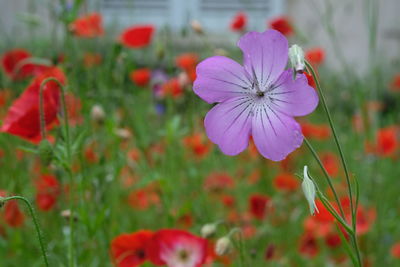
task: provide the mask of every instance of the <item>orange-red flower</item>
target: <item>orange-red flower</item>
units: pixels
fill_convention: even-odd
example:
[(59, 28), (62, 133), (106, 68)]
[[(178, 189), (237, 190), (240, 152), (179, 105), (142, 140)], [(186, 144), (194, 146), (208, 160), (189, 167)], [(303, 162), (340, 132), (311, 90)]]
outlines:
[(141, 210), (145, 210), (152, 206), (158, 205), (160, 202), (160, 197), (156, 190), (152, 186), (148, 186), (148, 187), (131, 192), (128, 198), (128, 201), (131, 206), (136, 209)]
[(391, 84), (389, 86), (390, 89), (395, 92), (400, 92), (400, 73), (399, 73), (395, 75), (392, 80)]
[(232, 189), (235, 185), (235, 182), (231, 176), (225, 172), (216, 172), (212, 173), (205, 179), (204, 184), (204, 188), (205, 190), (217, 193), (221, 192), (228, 189)]
[(90, 14), (84, 15), (78, 18), (73, 22), (69, 25), (69, 27), (73, 34), (76, 36), (84, 38), (92, 38), (104, 35), (104, 31), (102, 23), (102, 18), (101, 14), (97, 13), (92, 13)]
[(122, 234), (114, 238), (111, 243), (111, 254), (114, 264), (119, 267), (132, 267), (139, 266), (147, 260), (148, 256), (146, 250), (150, 240), (153, 236), (153, 232), (148, 230), (141, 230), (134, 233), (128, 234)]
[(8, 200), (4, 207), (3, 219), (9, 226), (14, 228), (22, 226), (25, 220), (25, 216), (20, 209), (18, 202), (19, 201), (13, 200), (9, 201)]
[(390, 127), (383, 128), (378, 130), (376, 144), (376, 152), (380, 155), (385, 157), (392, 156), (396, 151), (399, 145), (397, 135), (397, 128), (394, 126), (388, 126)]
[(308, 72), (304, 72), (304, 74), (305, 74), (309, 85), (314, 88), (316, 89), (316, 83), (312, 75), (311, 76)]
[(324, 124), (319, 125), (304, 121), (305, 122), (301, 122), (301, 126), (303, 135), (308, 138), (311, 138), (319, 140), (325, 140), (329, 138), (331, 134), (329, 126)]
[(120, 42), (125, 46), (129, 48), (142, 48), (147, 46), (151, 43), (155, 29), (153, 25), (136, 25), (126, 29), (121, 33), (120, 38)]
[(271, 200), (269, 196), (264, 195), (260, 194), (254, 194), (250, 196), (249, 201), (249, 210), (251, 215), (257, 219), (262, 220), (265, 216), (267, 212), (268, 208), (268, 204), (269, 205)]
[(88, 68), (101, 64), (102, 60), (102, 56), (100, 54), (96, 53), (93, 53), (87, 52), (84, 54), (83, 61), (84, 66)]
[(323, 48), (318, 47), (307, 50), (305, 53), (305, 58), (308, 62), (314, 66), (317, 66), (323, 63), (325, 59), (325, 52)]
[(275, 177), (273, 182), (275, 187), (278, 191), (290, 192), (295, 191), (297, 190), (300, 184), (299, 180), (293, 175), (289, 173), (282, 173), (280, 174), (279, 174)]
[(396, 242), (391, 248), (391, 253), (392, 257), (397, 258), (395, 259), (400, 259), (400, 242)]
[(280, 32), (284, 35), (286, 36), (290, 36), (294, 31), (292, 26), (287, 17), (281, 16), (283, 17), (278, 17), (273, 19), (270, 21), (269, 22), (269, 28), (276, 30)]
[(325, 168), (329, 175), (334, 176), (338, 175), (339, 169), (339, 162), (337, 157), (334, 153), (330, 152), (325, 152), (321, 154), (321, 160)]
[(37, 75), (44, 71), (48, 69), (49, 67), (28, 62), (27, 60), (32, 57), (30, 53), (26, 50), (17, 48), (9, 51), (4, 54), (1, 59), (1, 64), (4, 71), (7, 76), (14, 80), (18, 80), (26, 78), (35, 75)]
[(317, 239), (314, 234), (313, 234), (310, 232), (306, 232), (301, 236), (299, 244), (299, 252), (303, 255), (312, 258), (316, 256), (319, 252), (320, 250), (318, 244)]
[(193, 135), (185, 137), (183, 140), (184, 145), (189, 149), (191, 150), (191, 152), (199, 158), (204, 158), (208, 153), (209, 152), (211, 147), (211, 143), (203, 137), (203, 135), (198, 133), (194, 133)]
[[(39, 114), (39, 92), (42, 81), (49, 77), (55, 77), (63, 84), (67, 81), (64, 74), (58, 67), (53, 67), (36, 77), (20, 97), (10, 107), (1, 127), (0, 131), (15, 135), (32, 142), (37, 143), (41, 141)], [(46, 128), (51, 128), (57, 121), (57, 113), (59, 106), (60, 89), (56, 82), (50, 81), (44, 86), (43, 95), (45, 121)]]
[(243, 12), (238, 12), (233, 18), (230, 25), (230, 29), (235, 32), (242, 32), (246, 30), (247, 24), (247, 15)]
[(150, 81), (151, 77), (151, 70), (148, 68), (142, 68), (132, 71), (130, 74), (130, 78), (132, 82), (138, 86), (144, 87), (148, 85)]
[(183, 89), (177, 78), (173, 78), (162, 84), (161, 91), (161, 95), (165, 97), (168, 96), (169, 96), (175, 99), (181, 97), (183, 94)]
[(58, 181), (55, 176), (51, 175), (42, 175), (35, 183), (37, 191), (36, 198), (36, 202), (39, 209), (43, 211), (48, 211), (52, 209), (56, 203), (56, 202), (61, 191), (60, 185)]

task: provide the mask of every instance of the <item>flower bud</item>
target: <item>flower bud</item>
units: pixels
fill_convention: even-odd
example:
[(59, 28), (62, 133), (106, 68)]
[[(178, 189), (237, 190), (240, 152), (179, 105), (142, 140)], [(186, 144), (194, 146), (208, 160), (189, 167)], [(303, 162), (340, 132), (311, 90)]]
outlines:
[(203, 238), (208, 238), (214, 235), (217, 229), (217, 225), (214, 223), (212, 224), (205, 224), (201, 229), (201, 234)]
[(39, 154), (40, 158), (44, 165), (48, 166), (51, 162), (53, 158), (54, 154), (52, 145), (50, 143), (47, 139), (43, 139), (40, 143), (38, 149)]
[(291, 64), (293, 68), (296, 73), (303, 73), (305, 66), (304, 53), (301, 47), (295, 44), (291, 46), (289, 50), (289, 57)]
[(215, 253), (219, 256), (221, 256), (227, 254), (231, 251), (232, 247), (232, 243), (229, 237), (225, 236), (217, 240), (215, 248)]
[(204, 34), (203, 28), (199, 21), (195, 20), (194, 19), (191, 23), (191, 27), (195, 33), (196, 32), (198, 34)]
[(314, 182), (311, 180), (308, 174), (308, 167), (306, 166), (304, 166), (304, 171), (303, 176), (304, 176), (302, 184), (302, 189), (307, 200), (309, 205), (311, 215), (314, 215), (315, 211), (319, 212), (317, 206), (316, 208), (315, 200), (316, 190)]
[(91, 110), (91, 118), (94, 122), (98, 124), (102, 124), (104, 120), (105, 116), (105, 113), (103, 107), (99, 105), (94, 105)]

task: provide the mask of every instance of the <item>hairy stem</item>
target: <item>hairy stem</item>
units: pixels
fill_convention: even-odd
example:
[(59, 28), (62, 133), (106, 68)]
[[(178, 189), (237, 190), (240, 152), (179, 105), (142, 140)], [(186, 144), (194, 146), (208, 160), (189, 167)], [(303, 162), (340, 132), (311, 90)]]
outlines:
[(34, 223), (38, 238), (43, 259), (46, 267), (49, 267), (49, 265), (46, 250), (45, 251), (44, 239), (42, 235), (36, 215), (36, 214), (31, 204), (25, 197), (19, 196), (12, 196), (10, 197), (0, 198), (0, 203), (5, 202), (12, 200), (20, 200), (24, 202), (27, 206), (29, 210), (31, 216)]

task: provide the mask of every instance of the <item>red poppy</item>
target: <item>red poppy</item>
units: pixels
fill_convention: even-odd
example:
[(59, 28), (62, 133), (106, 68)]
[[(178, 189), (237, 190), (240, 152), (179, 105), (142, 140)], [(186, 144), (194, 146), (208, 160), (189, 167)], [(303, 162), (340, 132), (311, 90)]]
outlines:
[(309, 85), (315, 89), (316, 89), (316, 83), (312, 75), (311, 76), (308, 72), (304, 72), (304, 74), (305, 74)]
[(339, 169), (339, 162), (337, 156), (333, 153), (329, 152), (325, 152), (320, 156), (324, 167), (328, 173), (329, 175), (334, 176), (338, 175)]
[(151, 43), (155, 29), (153, 25), (136, 25), (131, 27), (124, 30), (120, 36), (120, 42), (125, 46), (129, 48), (142, 48), (147, 46)]
[(378, 130), (377, 137), (377, 141), (376, 148), (377, 152), (379, 155), (387, 157), (388, 156), (392, 156), (396, 151), (399, 145), (398, 142), (397, 135), (397, 131), (396, 127), (392, 126), (388, 126), (390, 127), (383, 128)]
[(84, 66), (88, 68), (101, 64), (102, 60), (102, 59), (101, 55), (97, 53), (92, 53), (88, 52), (84, 54), (83, 61)]
[(292, 26), (287, 17), (285, 17), (281, 16), (283, 17), (279, 17), (272, 19), (269, 23), (269, 28), (276, 30), (282, 33), (283, 35), (288, 36), (292, 34), (293, 34), (294, 31)]
[(247, 26), (247, 15), (243, 12), (238, 12), (233, 18), (230, 25), (230, 28), (232, 31), (241, 32), (245, 31)]
[(316, 256), (319, 252), (319, 248), (318, 244), (317, 239), (311, 232), (306, 232), (301, 236), (299, 244), (299, 252), (305, 256), (309, 257), (311, 258)]
[(83, 118), (81, 113), (82, 105), (82, 101), (71, 92), (67, 92), (65, 95), (65, 98), (67, 109), (69, 124), (73, 126), (80, 124), (83, 122)]
[(389, 86), (392, 91), (399, 92), (400, 90), (400, 73), (396, 74), (393, 78), (391, 84), (389, 85), (391, 86)]
[(325, 140), (329, 138), (331, 134), (329, 126), (324, 124), (318, 125), (307, 122), (303, 121), (305, 122), (301, 122), (301, 126), (303, 135), (308, 138), (311, 138), (319, 140)]
[(14, 80), (18, 80), (26, 78), (35, 75), (39, 74), (49, 68), (48, 66), (40, 65), (27, 62), (27, 59), (31, 58), (31, 54), (27, 51), (23, 49), (17, 49), (19, 48), (8, 51), (4, 54), (1, 59), (2, 67), (4, 71), (7, 76)]
[[(335, 219), (333, 215), (327, 210), (321, 201), (317, 199), (315, 202), (316, 206), (318, 210), (314, 216), (317, 221), (322, 222), (333, 222)], [(336, 205), (332, 204), (332, 206), (336, 207)]]
[(150, 81), (151, 77), (151, 70), (148, 68), (142, 68), (132, 71), (130, 74), (130, 78), (132, 82), (138, 86), (144, 87), (148, 85)]
[(11, 200), (6, 203), (4, 207), (4, 212), (3, 217), (5, 222), (11, 227), (18, 227), (22, 226), (25, 220), (25, 216), (20, 209), (19, 206), (18, 202), (15, 200)]
[(129, 204), (134, 208), (140, 210), (145, 210), (152, 206), (158, 205), (160, 202), (160, 198), (158, 194), (155, 190), (155, 189), (150, 186), (142, 189), (140, 189), (130, 193), (128, 200)]
[(205, 263), (208, 252), (207, 248), (208, 244), (207, 240), (193, 235), (190, 233), (185, 231), (172, 229), (166, 229), (158, 231), (154, 234), (147, 248), (147, 254), (150, 261), (157, 266), (166, 265), (172, 267), (178, 266), (193, 267), (200, 267)]
[(300, 184), (298, 179), (293, 175), (289, 173), (284, 173), (280, 174), (275, 177), (273, 182), (275, 187), (278, 191), (292, 192), (297, 190)]
[[(23, 93), (12, 105), (9, 109), (2, 126), (0, 130), (2, 132), (6, 132), (10, 134), (18, 136), (26, 140), (36, 143), (40, 142), (41, 138), (40, 132), (39, 109), (39, 92), (42, 81), (49, 77), (53, 77), (64, 84), (66, 81), (64, 74), (59, 68), (54, 67), (37, 76)], [(47, 128), (51, 128), (57, 121), (57, 112), (59, 108), (59, 103), (60, 89), (56, 82), (51, 81), (45, 84), (43, 92), (43, 98), (45, 118), (45, 123)]]
[(235, 182), (231, 176), (227, 173), (223, 172), (213, 172), (206, 178), (204, 182), (204, 186), (205, 190), (218, 193), (224, 190), (231, 189), (235, 186)]
[(305, 52), (305, 58), (308, 62), (314, 66), (317, 66), (323, 63), (325, 59), (325, 52), (323, 48), (317, 47), (315, 48), (309, 49), (309, 50)]
[(78, 18), (73, 22), (71, 23), (69, 27), (72, 32), (75, 36), (86, 38), (92, 38), (96, 37), (101, 36), (104, 34), (104, 30), (102, 24), (102, 18), (101, 14), (97, 13), (93, 13), (85, 15), (84, 15)]
[(254, 194), (250, 196), (249, 201), (249, 210), (252, 216), (256, 218), (257, 219), (262, 220), (265, 216), (267, 212), (268, 205), (270, 202), (270, 197), (260, 194)]
[(36, 196), (36, 201), (39, 209), (43, 211), (48, 211), (52, 209), (56, 203), (58, 197), (61, 191), (59, 182), (58, 181), (55, 176), (51, 175), (42, 175), (36, 182), (37, 195)]
[(146, 249), (150, 240), (153, 236), (153, 232), (146, 230), (141, 230), (134, 233), (128, 234), (122, 234), (114, 238), (111, 243), (111, 255), (114, 262), (116, 266), (121, 267), (132, 267), (139, 266), (147, 260), (147, 254)]
[(199, 158), (202, 158), (207, 155), (210, 150), (211, 144), (210, 142), (204, 140), (203, 135), (199, 134), (200, 133), (195, 133), (194, 135), (188, 136), (183, 139), (183, 142), (186, 147), (191, 150), (191, 152)]
[(195, 68), (199, 59), (198, 55), (195, 53), (184, 53), (176, 57), (175, 62), (176, 66), (184, 70)]
[(393, 245), (391, 248), (391, 253), (392, 257), (397, 258), (395, 259), (400, 259), (400, 242), (398, 242), (394, 244)]
[(326, 245), (332, 248), (336, 248), (336, 247), (340, 246), (342, 241), (340, 235), (336, 233), (330, 233), (325, 237), (325, 241)]
[(170, 96), (175, 99), (181, 97), (183, 94), (183, 89), (177, 78), (173, 78), (171, 79), (163, 84), (162, 83), (161, 91), (161, 95), (165, 97), (166, 96)]

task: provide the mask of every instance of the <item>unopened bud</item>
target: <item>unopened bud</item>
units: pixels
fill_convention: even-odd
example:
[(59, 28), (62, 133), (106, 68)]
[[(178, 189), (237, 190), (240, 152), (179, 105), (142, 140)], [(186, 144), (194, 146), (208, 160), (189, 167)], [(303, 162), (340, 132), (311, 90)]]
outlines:
[(215, 253), (220, 256), (227, 254), (231, 251), (232, 247), (232, 243), (230, 238), (226, 236), (217, 240), (215, 248)]
[(289, 50), (289, 58), (292, 66), (295, 72), (299, 73), (303, 73), (305, 66), (304, 53), (301, 47), (295, 44), (291, 46)]
[(91, 118), (95, 123), (102, 124), (104, 120), (105, 116), (105, 113), (103, 107), (99, 105), (94, 105), (91, 110)]
[(38, 149), (39, 155), (41, 160), (44, 165), (48, 166), (51, 162), (53, 158), (54, 154), (52, 145), (50, 143), (47, 139), (43, 139), (40, 143)]
[(191, 26), (194, 32), (196, 32), (198, 34), (204, 34), (203, 28), (199, 21), (195, 20), (194, 19), (191, 23)]
[(62, 211), (61, 212), (61, 216), (67, 220), (68, 222), (70, 219), (72, 215), (73, 217), (72, 219), (76, 222), (77, 220), (78, 222), (78, 217), (76, 216), (73, 216), (71, 212), (70, 210), (64, 210)]
[(317, 206), (316, 208), (315, 200), (316, 190), (314, 182), (311, 180), (308, 174), (308, 167), (306, 166), (304, 166), (304, 171), (303, 176), (304, 176), (302, 184), (302, 189), (307, 200), (309, 205), (310, 212), (313, 216), (315, 212), (315, 209), (318, 213), (319, 212)]
[(128, 129), (120, 128), (115, 131), (116, 135), (125, 141), (129, 140), (132, 136), (132, 134)]
[(201, 229), (201, 234), (203, 238), (208, 238), (214, 235), (217, 229), (217, 225), (214, 223), (212, 224), (205, 224)]

